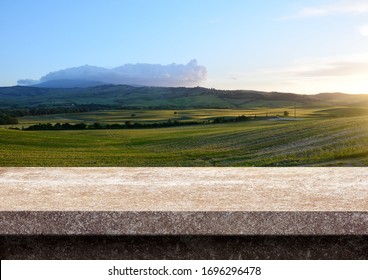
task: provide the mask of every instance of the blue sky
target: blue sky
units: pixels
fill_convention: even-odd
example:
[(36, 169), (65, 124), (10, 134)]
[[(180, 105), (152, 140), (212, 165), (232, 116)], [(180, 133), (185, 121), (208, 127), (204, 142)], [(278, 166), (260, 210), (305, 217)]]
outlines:
[(53, 71), (85, 65), (113, 68), (123, 65), (140, 63), (168, 65), (173, 63), (186, 65), (194, 59), (207, 70), (206, 79), (198, 78), (198, 85), (226, 89), (249, 89), (305, 93), (310, 94), (331, 91), (355, 93), (368, 93), (368, 0), (323, 0), (315, 1), (289, 0), (281, 1), (265, 0), (261, 1), (247, 0), (69, 0), (41, 0), (0, 0), (0, 86), (15, 85), (19, 79), (38, 79)]

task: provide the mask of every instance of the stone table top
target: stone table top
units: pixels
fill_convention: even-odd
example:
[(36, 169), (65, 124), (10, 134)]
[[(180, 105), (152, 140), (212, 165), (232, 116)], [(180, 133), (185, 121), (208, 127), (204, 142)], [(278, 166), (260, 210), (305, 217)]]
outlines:
[(135, 235), (186, 235), (190, 234), (223, 235), (356, 235), (368, 234), (368, 168), (316, 168), (312, 167), (272, 168), (171, 168), (167, 167), (139, 168), (121, 168), (101, 167), (99, 168), (0, 168), (0, 234), (64, 234)]

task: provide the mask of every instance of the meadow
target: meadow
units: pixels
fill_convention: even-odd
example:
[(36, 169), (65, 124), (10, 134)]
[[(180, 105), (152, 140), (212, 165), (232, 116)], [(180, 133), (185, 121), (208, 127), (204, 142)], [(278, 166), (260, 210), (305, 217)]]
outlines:
[[(297, 118), (293, 119), (293, 107), (285, 109), (291, 113), (288, 118), (257, 119), (245, 122), (148, 129), (49, 131), (33, 131), (11, 130), (4, 126), (0, 129), (0, 166), (219, 166), (368, 166), (368, 111), (364, 108), (315, 108), (297, 109)], [(148, 122), (154, 122), (176, 118), (180, 120), (209, 119), (219, 116), (259, 115), (258, 116), (283, 114), (283, 110), (262, 108), (254, 110), (203, 109), (197, 110), (133, 110), (89, 112), (85, 113), (19, 117), (20, 127), (41, 122), (95, 122), (120, 123), (126, 120)]]
[[(285, 107), (284, 109), (276, 108), (239, 109), (198, 109), (176, 110), (145, 110), (141, 109), (133, 110), (105, 110), (90, 112), (57, 114), (49, 115), (27, 116), (18, 118), (19, 122), (19, 126), (9, 125), (6, 127), (26, 127), (30, 125), (41, 123), (65, 123), (67, 122), (72, 124), (84, 122), (87, 124), (92, 124), (96, 122), (113, 124), (114, 123), (123, 123), (126, 121), (144, 123), (164, 122), (169, 120), (182, 122), (191, 121), (199, 121), (212, 120), (218, 117), (235, 117), (243, 115), (251, 118), (271, 116), (275, 117), (284, 115), (284, 111), (289, 111), (290, 117), (294, 117), (294, 107)], [(331, 117), (331, 114), (323, 111), (330, 108), (297, 108), (297, 117), (307, 118), (326, 115)]]

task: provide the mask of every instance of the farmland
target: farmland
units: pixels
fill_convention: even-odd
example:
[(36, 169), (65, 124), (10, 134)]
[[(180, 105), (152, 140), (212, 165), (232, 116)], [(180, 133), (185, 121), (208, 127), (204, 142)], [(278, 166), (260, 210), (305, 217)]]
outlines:
[[(297, 119), (287, 118), (261, 119), (238, 123), (210, 124), (206, 125), (149, 129), (50, 131), (33, 131), (11, 130), (4, 127), (0, 128), (0, 166), (368, 166), (368, 114), (366, 108), (330, 108), (309, 108), (297, 110)], [(155, 122), (170, 119), (188, 120), (209, 119), (220, 116), (256, 115), (260, 116), (281, 114), (283, 110), (272, 108), (262, 108), (253, 110), (226, 109), (170, 110), (120, 110), (37, 116), (19, 117), (20, 127), (41, 122), (96, 122), (119, 123), (126, 121)], [(293, 115), (292, 106), (286, 109)]]
[[(217, 117), (234, 117), (244, 115), (250, 118), (259, 117), (270, 117), (283, 116), (284, 111), (288, 111), (290, 116), (294, 116), (294, 107), (286, 107), (282, 108), (259, 108), (250, 110), (232, 109), (198, 109), (176, 110), (109, 110), (89, 112), (79, 113), (71, 113), (33, 116), (27, 116), (18, 118), (19, 122), (19, 126), (13, 125), (9, 127), (26, 127), (33, 124), (44, 123), (65, 123), (67, 122), (72, 124), (84, 122), (90, 124), (97, 122), (102, 123), (123, 123), (126, 121), (144, 123), (164, 122), (168, 120), (185, 122), (188, 121), (200, 121), (211, 120)], [(368, 114), (368, 110), (363, 112), (361, 108), (338, 108), (334, 109), (328, 108), (297, 108), (297, 117), (307, 118), (321, 116), (340, 116), (344, 113), (348, 117), (354, 112), (358, 111), (359, 115)]]
[[(15, 117), (19, 123), (10, 122), (6, 125), (0, 126), (0, 166), (368, 166), (368, 95), (351, 95), (340, 93), (323, 93), (315, 95), (302, 95), (287, 93), (247, 91), (229, 91), (201, 88), (181, 88), (135, 87), (123, 85), (104, 85), (99, 87), (58, 89), (46, 88), (18, 87), (0, 88), (0, 111), (6, 118)], [(47, 127), (63, 124), (77, 125), (82, 123), (88, 129), (58, 130), (21, 130), (40, 123)], [(245, 115), (241, 122), (215, 122), (216, 118), (234, 118)], [(123, 126), (115, 125), (115, 130), (108, 124), (153, 124), (149, 126)], [(156, 124), (172, 122), (181, 124), (170, 127), (154, 126)], [(191, 125), (181, 125), (187, 122)]]

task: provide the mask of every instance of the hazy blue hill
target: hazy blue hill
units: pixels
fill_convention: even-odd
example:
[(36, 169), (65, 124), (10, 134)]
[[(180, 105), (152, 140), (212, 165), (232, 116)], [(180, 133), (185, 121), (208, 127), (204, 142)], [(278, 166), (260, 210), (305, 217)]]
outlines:
[(368, 104), (368, 95), (353, 95), (338, 93), (325, 93), (314, 95), (302, 95), (290, 93), (271, 92), (267, 92), (247, 90), (220, 90), (198, 87), (193, 88), (177, 87), (153, 87), (122, 85), (99, 85), (92, 87), (54, 88), (46, 87), (26, 87), (22, 86), (6, 87), (0, 87), (0, 107), (10, 107), (65, 106), (83, 104), (94, 104), (109, 105), (119, 107), (152, 108), (242, 108), (269, 107), (285, 107), (297, 105), (300, 106), (334, 106), (353, 105), (358, 107), (359, 104)]
[(48, 81), (34, 85), (33, 86), (33, 87), (52, 88), (82, 88), (93, 87), (101, 85), (105, 84), (104, 83), (99, 81), (85, 80), (78, 80), (74, 79), (72, 80), (54, 80)]

